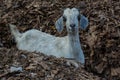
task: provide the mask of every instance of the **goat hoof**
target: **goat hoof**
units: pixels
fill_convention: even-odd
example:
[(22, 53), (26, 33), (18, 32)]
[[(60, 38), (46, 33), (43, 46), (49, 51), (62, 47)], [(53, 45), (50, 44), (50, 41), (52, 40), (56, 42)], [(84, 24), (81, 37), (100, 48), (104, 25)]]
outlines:
[(84, 65), (75, 61), (76, 60), (67, 60), (66, 64), (69, 66), (74, 66), (76, 68), (80, 68), (78, 67), (84, 68)]
[(67, 60), (66, 64), (69, 66), (73, 66), (72, 65), (76, 68), (80, 67), (79, 66), (78, 63), (73, 60)]

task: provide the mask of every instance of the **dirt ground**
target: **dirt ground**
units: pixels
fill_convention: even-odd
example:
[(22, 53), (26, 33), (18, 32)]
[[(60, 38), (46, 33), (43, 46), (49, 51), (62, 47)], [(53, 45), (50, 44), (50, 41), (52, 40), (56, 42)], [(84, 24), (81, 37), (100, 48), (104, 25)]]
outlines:
[[(1, 0), (0, 3), (0, 80), (120, 80), (120, 0)], [(19, 28), (20, 32), (23, 32), (30, 29), (37, 29), (55, 36), (65, 36), (67, 33), (65, 29), (62, 33), (58, 33), (55, 28), (54, 24), (57, 19), (62, 15), (63, 10), (68, 7), (71, 7), (69, 8), (75, 7), (79, 9), (80, 9), (81, 13), (85, 15), (89, 20), (89, 24), (88, 28), (84, 31), (80, 29), (80, 31), (79, 31), (82, 48), (84, 52), (86, 61), (85, 66), (85, 68), (81, 68), (81, 67), (77, 69), (72, 66), (68, 66), (65, 59), (63, 58), (58, 59), (52, 56), (47, 56), (40, 53), (39, 54), (34, 52), (32, 53), (18, 50), (16, 47), (15, 41), (10, 33), (10, 30), (8, 26), (9, 23), (14, 24)], [(10, 72), (12, 66), (17, 67), (21, 67), (23, 71)]]

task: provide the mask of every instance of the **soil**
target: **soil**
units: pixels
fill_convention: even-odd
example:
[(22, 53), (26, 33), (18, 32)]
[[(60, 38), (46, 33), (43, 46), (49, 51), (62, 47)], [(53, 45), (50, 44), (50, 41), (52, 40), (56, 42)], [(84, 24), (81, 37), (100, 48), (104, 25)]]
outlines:
[[(3, 80), (120, 80), (120, 1), (118, 0), (64, 0), (1, 0), (0, 3), (0, 79)], [(66, 59), (62, 58), (56, 58), (53, 56), (47, 56), (40, 53), (23, 51), (19, 50), (16, 48), (16, 44), (8, 26), (9, 23), (16, 25), (20, 31), (20, 32), (24, 32), (31, 29), (37, 29), (52, 35), (59, 36), (61, 37), (66, 35), (67, 33), (66, 29), (63, 30), (63, 32), (59, 33), (56, 31), (54, 23), (62, 14), (64, 9), (68, 7), (70, 8), (75, 7), (79, 9), (80, 9), (81, 14), (85, 15), (89, 20), (89, 25), (86, 30), (81, 30), (81, 28), (79, 32), (80, 36), (80, 39), (83, 51), (84, 51), (86, 63), (84, 68), (80, 67), (76, 69), (74, 66), (68, 66), (66, 62)], [(16, 71), (12, 72), (10, 71), (11, 67), (21, 67), (23, 71)]]

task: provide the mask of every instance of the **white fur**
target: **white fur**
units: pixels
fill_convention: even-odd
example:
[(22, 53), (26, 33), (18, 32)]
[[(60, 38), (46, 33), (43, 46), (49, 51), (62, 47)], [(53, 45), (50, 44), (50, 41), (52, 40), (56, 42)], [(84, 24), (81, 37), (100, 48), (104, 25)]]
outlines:
[[(11, 32), (12, 34), (15, 38), (17, 44), (17, 48), (21, 50), (26, 50), (32, 52), (40, 52), (47, 55), (53, 55), (57, 57), (72, 58), (73, 58), (78, 61), (84, 64), (85, 63), (83, 51), (82, 51), (79, 39), (78, 23), (77, 16), (79, 15), (79, 11), (75, 8), (70, 9), (68, 8), (64, 10), (63, 16), (66, 16), (67, 22), (66, 20), (66, 25), (68, 33), (68, 35), (64, 37), (56, 37), (52, 35), (42, 32), (38, 30), (34, 29), (29, 30), (23, 33), (19, 33), (19, 32), (16, 27), (17, 26), (15, 26), (11, 24), (10, 25)], [(75, 24), (76, 24), (75, 31), (72, 31), (72, 30), (70, 26), (71, 22)]]

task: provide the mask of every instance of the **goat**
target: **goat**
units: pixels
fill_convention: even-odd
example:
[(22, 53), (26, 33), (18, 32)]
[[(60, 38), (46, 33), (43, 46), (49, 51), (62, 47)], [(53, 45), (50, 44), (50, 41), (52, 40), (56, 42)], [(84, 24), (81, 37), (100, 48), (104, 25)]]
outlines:
[(71, 8), (66, 8), (64, 11), (62, 16), (56, 21), (55, 25), (58, 32), (60, 32), (62, 31), (64, 26), (64, 21), (65, 23), (68, 34), (67, 36), (63, 37), (56, 37), (52, 35), (42, 32), (38, 30), (34, 29), (29, 30), (23, 33), (20, 33), (16, 27), (17, 26), (15, 26), (11, 24), (9, 24), (11, 32), (14, 37), (17, 44), (17, 48), (21, 50), (26, 50), (30, 52), (40, 52), (47, 55), (52, 55), (57, 57), (58, 58), (62, 57), (67, 58), (72, 58), (79, 62), (83, 64), (85, 63), (85, 60), (83, 52), (81, 48), (80, 40), (79, 39), (79, 25), (80, 27), (80, 28), (85, 29), (88, 25), (88, 19), (86, 17), (79, 13), (79, 10), (75, 8), (69, 9)]

